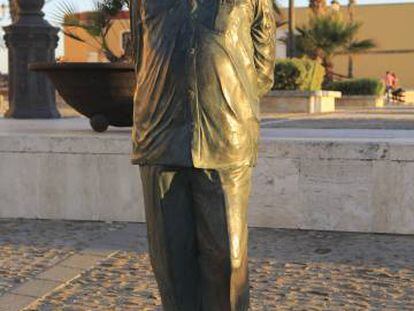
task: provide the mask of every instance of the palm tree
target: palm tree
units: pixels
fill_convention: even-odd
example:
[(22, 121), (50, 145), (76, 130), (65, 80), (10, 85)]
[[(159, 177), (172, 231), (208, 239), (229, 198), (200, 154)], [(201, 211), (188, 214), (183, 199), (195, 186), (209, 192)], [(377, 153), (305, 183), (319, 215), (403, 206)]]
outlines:
[(326, 12), (327, 8), (326, 0), (310, 0), (309, 2), (309, 6), (310, 8), (316, 16), (317, 15), (322, 14)]
[(274, 12), (278, 18), (277, 17), (276, 25), (278, 28), (288, 24), (288, 21), (286, 17), (280, 7), (280, 3), (279, 5), (278, 1), (273, 1), (273, 8)]
[[(131, 55), (116, 55), (109, 45), (108, 42), (108, 36), (114, 24), (114, 18), (125, 8), (129, 6), (129, 0), (96, 0), (95, 4), (95, 8), (93, 11), (84, 13), (82, 17), (77, 13), (78, 11), (74, 4), (68, 0), (64, 0), (59, 3), (53, 17), (55, 23), (62, 26), (61, 31), (67, 36), (75, 40), (96, 48), (100, 50), (110, 62), (116, 62), (128, 60)], [(83, 30), (88, 36), (79, 35), (77, 31), (72, 30)], [(124, 27), (126, 31), (128, 26), (125, 23)]]
[(330, 14), (316, 15), (312, 17), (307, 25), (297, 28), (298, 34), (296, 40), (298, 50), (303, 54), (315, 59), (319, 59), (326, 70), (326, 82), (332, 81), (334, 76), (334, 66), (333, 61), (334, 57), (340, 54), (354, 55), (362, 53), (377, 46), (371, 39), (359, 40), (355, 39), (358, 32), (362, 25), (362, 23), (345, 21), (336, 13), (328, 13)]

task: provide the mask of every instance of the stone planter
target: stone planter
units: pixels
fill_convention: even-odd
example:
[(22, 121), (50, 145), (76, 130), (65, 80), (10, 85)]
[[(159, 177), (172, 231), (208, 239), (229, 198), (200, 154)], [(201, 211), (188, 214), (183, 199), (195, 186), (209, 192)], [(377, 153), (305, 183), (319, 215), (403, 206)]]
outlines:
[(385, 99), (384, 101), (384, 96), (373, 96), (369, 95), (371, 96), (344, 96), (336, 101), (336, 109), (348, 109), (369, 108), (379, 108), (384, 107)]
[(129, 64), (103, 63), (34, 63), (29, 66), (31, 70), (45, 73), (50, 79), (65, 102), (81, 114), (89, 118), (92, 128), (98, 132), (102, 132), (106, 130), (109, 125), (121, 127), (128, 127), (132, 125), (133, 103), (133, 94), (135, 86), (135, 81), (134, 66)]
[(15, 22), (3, 28), (5, 33), (4, 38), (8, 51), (9, 83), (8, 82), (9, 107), (5, 114), (5, 118), (34, 119), (59, 118), (60, 115), (56, 107), (54, 89), (51, 82), (44, 75), (29, 71), (28, 66), (29, 62), (51, 62), (55, 60), (55, 52), (58, 42), (58, 36), (59, 28), (53, 27), (43, 18), (45, 14), (41, 11), (46, 0), (18, 0), (14, 2), (16, 6), (17, 17)]
[(335, 100), (341, 97), (341, 92), (323, 91), (272, 91), (266, 96), (265, 96), (261, 103), (261, 112), (264, 113), (326, 113), (335, 111)]

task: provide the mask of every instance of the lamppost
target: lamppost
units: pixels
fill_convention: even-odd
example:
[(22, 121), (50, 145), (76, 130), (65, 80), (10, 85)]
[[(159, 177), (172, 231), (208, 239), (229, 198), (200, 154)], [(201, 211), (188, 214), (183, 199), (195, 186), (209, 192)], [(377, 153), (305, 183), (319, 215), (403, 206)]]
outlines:
[[(350, 24), (353, 24), (354, 22), (354, 9), (356, 4), (356, 0), (349, 0), (348, 5), (348, 19)], [(353, 78), (354, 74), (354, 65), (353, 56), (350, 54), (348, 57), (348, 78)]]
[(296, 55), (296, 51), (295, 32), (296, 23), (295, 14), (295, 1), (293, 0), (289, 0), (289, 20), (288, 45), (288, 57), (292, 58)]
[(55, 60), (55, 50), (57, 46), (58, 38), (58, 29), (52, 26), (44, 19), (42, 9), (46, 0), (16, 0), (18, 17), (16, 21), (10, 25), (4, 28), (5, 34), (4, 38), (8, 48), (9, 66), (9, 110), (6, 112), (5, 117), (12, 118), (56, 118), (60, 117), (55, 101), (55, 91), (51, 83), (44, 74), (29, 71), (28, 67), (29, 63), (36, 62), (51, 62)]

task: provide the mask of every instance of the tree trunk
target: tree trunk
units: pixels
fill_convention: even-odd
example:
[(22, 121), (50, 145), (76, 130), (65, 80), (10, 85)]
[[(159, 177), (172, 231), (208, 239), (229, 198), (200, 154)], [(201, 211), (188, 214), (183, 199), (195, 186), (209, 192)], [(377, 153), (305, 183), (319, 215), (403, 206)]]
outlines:
[(325, 57), (322, 62), (322, 64), (325, 68), (326, 72), (325, 74), (324, 85), (326, 85), (333, 81), (334, 79), (334, 64), (331, 58), (329, 57)]
[(348, 78), (350, 78), (350, 79), (354, 77), (354, 66), (353, 55), (349, 55), (348, 58)]
[[(349, 0), (348, 3), (348, 19), (350, 24), (352, 24), (354, 21), (354, 7), (356, 3), (356, 0)], [(353, 55), (349, 55), (348, 58), (348, 78), (353, 78), (354, 76), (354, 64)]]
[(295, 14), (295, 1), (293, 0), (289, 0), (289, 24), (288, 49), (288, 57), (292, 58), (296, 56), (296, 49), (295, 34), (294, 32), (296, 27)]
[(10, 16), (13, 23), (17, 20), (18, 16), (18, 9), (17, 5), (16, 0), (8, 0), (9, 4)]

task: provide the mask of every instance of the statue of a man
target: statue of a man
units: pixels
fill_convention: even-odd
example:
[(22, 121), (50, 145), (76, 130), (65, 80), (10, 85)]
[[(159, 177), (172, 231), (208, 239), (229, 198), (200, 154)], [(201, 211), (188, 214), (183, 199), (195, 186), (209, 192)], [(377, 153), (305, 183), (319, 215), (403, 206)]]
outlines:
[(259, 100), (272, 87), (274, 73), (276, 20), (272, 0), (133, 0), (131, 4), (131, 16), (135, 55), (137, 84), (134, 100), (133, 163), (140, 165), (146, 209), (150, 256), (165, 311), (212, 311), (247, 310), (249, 303), (248, 265), (247, 248), (248, 241), (247, 212), (252, 168), (256, 163), (259, 133)]

